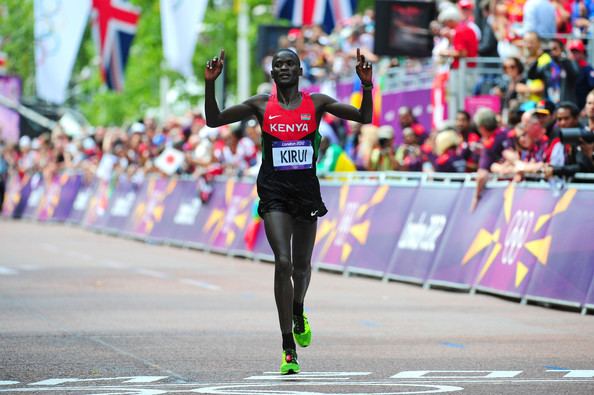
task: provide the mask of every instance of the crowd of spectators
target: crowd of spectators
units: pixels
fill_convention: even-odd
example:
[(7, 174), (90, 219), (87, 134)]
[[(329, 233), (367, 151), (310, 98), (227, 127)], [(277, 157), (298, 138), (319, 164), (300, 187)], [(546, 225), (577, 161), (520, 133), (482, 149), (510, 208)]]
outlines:
[[(423, 125), (416, 119), (413, 109), (406, 106), (395, 109), (402, 138), (396, 139), (394, 125), (360, 125), (325, 116), (319, 130), (323, 137), (318, 164), (319, 175), (344, 171), (477, 172), (478, 183), (475, 205), (491, 172), (517, 181), (531, 175), (547, 178), (569, 177), (578, 172), (594, 172), (593, 144), (578, 139), (571, 144), (559, 141), (562, 128), (594, 129), (594, 70), (588, 62), (584, 43), (594, 12), (594, 1), (560, 0), (483, 0), (476, 4), (469, 0), (461, 0), (457, 3), (444, 0), (438, 3), (439, 16), (429, 27), (435, 38), (434, 60), (436, 73), (456, 73), (460, 59), (478, 56), (501, 57), (501, 65), (495, 63), (498, 70), (476, 76), (475, 93), (495, 95), (501, 99), (500, 113), (482, 108), (473, 115), (460, 108), (454, 118), (435, 125)], [(240, 124), (213, 129), (206, 126), (200, 110), (159, 122), (149, 116), (125, 126), (94, 127), (83, 130), (76, 136), (68, 135), (60, 128), (34, 138), (23, 136), (16, 145), (1, 144), (0, 179), (10, 171), (20, 175), (39, 171), (48, 177), (62, 169), (77, 169), (101, 178), (126, 177), (140, 183), (148, 173), (188, 175), (200, 180), (203, 200), (208, 198), (208, 181), (217, 175), (257, 175), (260, 159), (261, 129), (255, 119), (246, 120)], [(293, 29), (280, 40), (279, 46), (294, 48), (303, 61), (304, 85), (353, 76), (355, 48), (361, 48), (367, 59), (380, 66), (374, 72), (381, 75), (383, 68), (401, 64), (402, 60), (381, 58), (373, 54), (374, 12), (370, 10), (339, 26), (330, 34), (315, 26)], [(163, 159), (172, 149), (177, 154)], [(261, 90), (271, 89), (265, 83)], [(469, 61), (469, 69), (477, 66)]]

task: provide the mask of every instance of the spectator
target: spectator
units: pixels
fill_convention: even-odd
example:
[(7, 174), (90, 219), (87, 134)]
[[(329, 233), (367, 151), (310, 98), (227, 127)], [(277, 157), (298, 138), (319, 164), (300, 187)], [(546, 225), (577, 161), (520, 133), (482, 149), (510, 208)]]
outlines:
[(455, 130), (460, 137), (460, 148), (461, 154), (466, 163), (466, 171), (473, 172), (477, 170), (480, 157), (480, 152), (482, 147), (480, 143), (480, 137), (476, 129), (471, 120), (471, 117), (469, 113), (463, 110), (459, 110), (456, 115), (455, 124)]
[(550, 0), (527, 0), (523, 8), (523, 33), (534, 32), (540, 37), (546, 39), (552, 38), (557, 33), (557, 24), (555, 7)]
[[(553, 62), (551, 67), (556, 67), (554, 73), (558, 72), (560, 81), (559, 88), (559, 93), (554, 95), (560, 98), (556, 101), (570, 101), (575, 103), (577, 99), (576, 92), (576, 83), (578, 71), (576, 63), (567, 57), (564, 47), (563, 41), (559, 39), (552, 39), (549, 44), (549, 52)], [(549, 92), (549, 98), (551, 95)]]
[(524, 66), (520, 60), (515, 57), (511, 57), (504, 60), (502, 65), (504, 73), (498, 84), (493, 90), (494, 93), (501, 97), (501, 104), (504, 112), (509, 111), (510, 108), (517, 106), (528, 98), (530, 91), (526, 78), (523, 76)]
[(511, 147), (512, 143), (507, 135), (499, 126), (496, 115), (492, 110), (485, 108), (481, 108), (474, 114), (474, 121), (479, 131), (483, 148), (481, 152), (477, 174), (477, 184), (471, 206), (471, 211), (475, 210), (482, 195), (482, 193), (487, 183), (492, 164), (504, 160), (502, 155), (504, 150)]
[(585, 47), (581, 40), (573, 40), (568, 43), (568, 49), (570, 52), (569, 56), (576, 64), (578, 68), (575, 90), (576, 97), (575, 102), (580, 110), (582, 110), (586, 103), (586, 96), (594, 87), (594, 69), (587, 61)]
[(423, 162), (423, 158), (418, 136), (410, 126), (403, 129), (403, 143), (397, 148), (395, 156), (396, 156), (397, 168), (398, 170), (409, 171), (422, 171)]
[(389, 125), (383, 125), (378, 128), (378, 145), (372, 149), (371, 153), (369, 170), (374, 171), (391, 171), (396, 169), (397, 167), (393, 145), (394, 131), (393, 127)]
[[(462, 22), (462, 16), (460, 12), (455, 6), (446, 7), (439, 13), (438, 21), (452, 31), (451, 46), (442, 52), (442, 56), (451, 57), (453, 60), (451, 64), (451, 70), (459, 70), (459, 58), (472, 58), (477, 56), (478, 52), (478, 38), (474, 31), (466, 24)], [(472, 68), (476, 67), (476, 62), (468, 62), (467, 67)]]
[(406, 128), (410, 128), (414, 132), (417, 137), (417, 143), (422, 145), (428, 136), (428, 134), (425, 128), (417, 119), (414, 115), (412, 109), (407, 106), (401, 106), (398, 112), (399, 118), (399, 123), (402, 131)]
[(436, 157), (434, 163), (434, 169), (438, 172), (454, 172), (461, 173), (466, 171), (466, 162), (459, 149), (461, 142), (460, 135), (453, 130), (445, 130), (437, 133), (435, 140), (435, 151)]
[(542, 42), (539, 36), (534, 32), (527, 32), (524, 37), (524, 44), (526, 51), (525, 64), (528, 66), (527, 81), (528, 90), (524, 93), (529, 95), (527, 99), (535, 103), (547, 97), (547, 93), (549, 90), (553, 93), (558, 92), (560, 85), (559, 74), (554, 73), (558, 68), (552, 66), (553, 61), (549, 54), (544, 51), (542, 47)]
[[(594, 161), (593, 157), (594, 149), (594, 143), (589, 143), (580, 138), (579, 142), (570, 144), (568, 152), (565, 158), (565, 163), (562, 165), (556, 165), (552, 163), (545, 168), (545, 176), (548, 178), (555, 176), (572, 177), (577, 172), (594, 172)], [(571, 126), (580, 128), (584, 130), (588, 133), (594, 133), (592, 127), (594, 127), (594, 90), (587, 94), (585, 110), (588, 121), (588, 127), (584, 129), (579, 123), (578, 119), (579, 111), (576, 106), (571, 103), (562, 103), (559, 108), (557, 116), (559, 121), (559, 126)]]

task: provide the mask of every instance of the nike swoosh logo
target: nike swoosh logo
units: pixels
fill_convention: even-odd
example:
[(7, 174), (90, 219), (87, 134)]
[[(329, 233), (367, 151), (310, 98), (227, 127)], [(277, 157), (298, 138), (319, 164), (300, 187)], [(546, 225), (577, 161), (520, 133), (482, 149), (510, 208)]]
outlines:
[(269, 115), (269, 118), (267, 119), (271, 120), (279, 117), (282, 115), (273, 115), (275, 116)]
[(320, 210), (315, 210), (317, 211), (313, 211), (311, 212), (311, 216), (315, 216), (318, 212)]

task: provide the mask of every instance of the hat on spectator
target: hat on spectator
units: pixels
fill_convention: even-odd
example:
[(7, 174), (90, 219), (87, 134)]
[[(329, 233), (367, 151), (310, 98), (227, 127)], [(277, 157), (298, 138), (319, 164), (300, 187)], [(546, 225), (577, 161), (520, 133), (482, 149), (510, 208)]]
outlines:
[(446, 21), (455, 21), (457, 22), (463, 19), (461, 13), (457, 7), (453, 6), (448, 6), (443, 9), (439, 14), (438, 19), (439, 22), (442, 23)]
[(474, 4), (472, 0), (461, 0), (458, 2), (458, 6), (462, 9), (470, 9), (474, 7)]
[(551, 115), (554, 111), (555, 107), (554, 103), (551, 102), (547, 100), (542, 100), (537, 103), (535, 108), (534, 111), (536, 114), (547, 115)]
[(435, 142), (435, 147), (437, 155), (442, 155), (445, 151), (451, 147), (457, 147), (460, 143), (460, 137), (455, 131), (451, 130), (445, 130), (440, 132), (436, 135)]
[(144, 133), (145, 131), (145, 125), (139, 122), (136, 122), (131, 125), (130, 130), (129, 130), (131, 134), (138, 133)]
[(39, 139), (40, 138), (36, 138), (32, 140), (31, 147), (33, 150), (37, 150), (41, 148), (41, 143)]
[(390, 125), (383, 125), (378, 128), (378, 138), (381, 139), (392, 139), (394, 136), (394, 128)]
[(582, 40), (573, 40), (568, 43), (567, 47), (569, 51), (576, 50), (580, 52), (585, 52), (585, 48), (584, 44)]
[(30, 148), (31, 144), (31, 139), (29, 136), (25, 135), (19, 139), (19, 148)]

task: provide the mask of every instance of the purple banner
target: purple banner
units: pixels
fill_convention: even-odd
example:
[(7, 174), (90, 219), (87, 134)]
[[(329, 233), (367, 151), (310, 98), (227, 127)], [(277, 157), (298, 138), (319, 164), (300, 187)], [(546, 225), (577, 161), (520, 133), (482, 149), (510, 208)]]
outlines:
[[(368, 215), (371, 200), (377, 187), (373, 185), (353, 185), (345, 184), (341, 187), (330, 187), (338, 191), (338, 201), (335, 209), (329, 210), (328, 214), (319, 221), (316, 237), (316, 261), (325, 266), (331, 265), (340, 270), (344, 270), (353, 251), (366, 243), (368, 236), (370, 223)], [(384, 199), (387, 188), (382, 188), (383, 195), (376, 197), (375, 205)]]
[(387, 258), (393, 253), (394, 246), (406, 217), (404, 213), (410, 204), (416, 188), (399, 188), (395, 187), (370, 185), (344, 185), (340, 187), (332, 187), (335, 197), (331, 202), (334, 207), (320, 221), (317, 232), (315, 256), (319, 265), (337, 270), (347, 270), (380, 276), (384, 274), (389, 262)]
[(594, 234), (594, 213), (591, 209), (594, 203), (594, 191), (590, 190), (577, 191), (571, 188), (563, 193), (548, 216), (541, 219), (541, 223), (550, 222), (547, 234), (543, 240), (543, 246), (531, 249), (538, 255), (538, 263), (534, 269), (525, 296), (572, 302), (579, 307), (585, 302), (594, 274), (594, 245), (590, 240), (588, 236)]
[(77, 197), (80, 186), (81, 188), (83, 176), (80, 174), (69, 174), (66, 179), (62, 179), (62, 182), (59, 200), (53, 211), (52, 220), (63, 221), (68, 219), (72, 211), (75, 200)]
[[(91, 202), (94, 198), (94, 194), (99, 183), (98, 179), (93, 178), (89, 180), (88, 178), (83, 176), (80, 180), (80, 184), (67, 219), (65, 220), (68, 222), (82, 225), (86, 225), (84, 222), (86, 214)], [(89, 216), (91, 212), (89, 209)]]
[(441, 186), (437, 187), (425, 186), (418, 189), (408, 213), (404, 226), (397, 242), (395, 251), (390, 260), (390, 264), (386, 275), (391, 278), (421, 282), (425, 280), (433, 265), (435, 253), (443, 242), (447, 242), (442, 237), (451, 217), (452, 209), (460, 191), (460, 186)]
[(29, 194), (22, 215), (23, 218), (32, 219), (37, 219), (37, 210), (42, 199), (44, 192), (44, 181), (42, 176), (39, 172), (32, 175), (28, 185), (29, 190)]
[(125, 233), (139, 237), (145, 237), (150, 235), (156, 224), (159, 224), (162, 220), (165, 208), (165, 199), (174, 191), (177, 184), (177, 178), (151, 177), (146, 180), (140, 189), (133, 214), (123, 230)]
[(502, 190), (490, 187), (486, 189), (475, 211), (471, 213), (470, 209), (475, 190), (475, 186), (461, 189), (455, 206), (450, 217), (450, 222), (444, 234), (442, 242), (434, 258), (434, 263), (428, 278), (429, 284), (450, 285), (459, 285), (465, 288), (471, 288), (484, 254), (488, 252), (494, 237), (492, 231), (498, 218), (502, 204)]
[(64, 174), (62, 175), (55, 175), (51, 178), (44, 180), (44, 192), (37, 207), (36, 219), (43, 222), (46, 221), (51, 220), (56, 206), (59, 202), (62, 185), (62, 181), (65, 177), (67, 181), (68, 176)]
[(327, 236), (324, 230), (329, 227), (335, 227), (338, 220), (340, 193), (340, 189), (337, 185), (323, 184), (321, 186), (321, 195), (328, 212), (325, 216), (318, 219), (316, 238), (312, 255), (312, 266), (323, 266), (329, 269), (342, 271), (344, 270), (344, 266), (340, 264), (336, 264), (332, 262), (320, 262), (324, 252), (324, 240)]
[(105, 228), (118, 233), (122, 233), (125, 231), (127, 222), (129, 221), (135, 208), (138, 195), (139, 186), (124, 178), (121, 178), (118, 183), (109, 201), (109, 206), (106, 217)]
[(214, 191), (210, 201), (204, 206), (199, 219), (200, 228), (197, 232), (195, 241), (218, 251), (232, 253), (246, 250), (244, 235), (251, 216), (252, 205), (257, 195), (255, 183), (239, 182), (231, 179), (226, 182), (215, 182)]
[[(15, 143), (18, 141), (20, 132), (20, 117), (19, 113), (0, 105), (0, 139), (1, 139), (8, 143)], [(15, 76), (0, 76), (0, 94), (16, 103), (20, 103), (22, 90), (20, 78)]]
[(383, 276), (388, 268), (389, 262), (407, 219), (407, 215), (417, 191), (417, 187), (395, 186), (379, 186), (368, 204), (370, 208), (366, 216), (369, 220), (369, 232), (366, 243), (354, 249), (349, 258), (347, 270), (350, 271)]
[[(29, 184), (29, 177), (23, 177), (22, 179), (16, 174), (12, 174), (7, 181), (5, 193), (5, 197), (2, 209), (2, 216), (9, 217), (18, 218), (21, 216), (17, 209), (19, 204), (24, 208), (29, 195), (23, 196), (24, 189)], [(24, 203), (20, 202), (24, 201)]]
[[(86, 227), (90, 227), (96, 229), (101, 229), (105, 227), (108, 219), (108, 209), (112, 192), (112, 186), (109, 181), (96, 178), (92, 190), (93, 191), (85, 213), (82, 225)], [(75, 202), (75, 209), (79, 199), (80, 193)], [(84, 188), (81, 193), (85, 192)]]
[(546, 265), (548, 258), (548, 252), (551, 237), (547, 235), (548, 221), (556, 202), (550, 189), (520, 189), (512, 182), (503, 192), (503, 208), (494, 229), (490, 230), (494, 236), (492, 240), (492, 248), (489, 253), (485, 255), (481, 263), (481, 268), (475, 280), (476, 287), (510, 296), (521, 297), (525, 292), (535, 265)]

